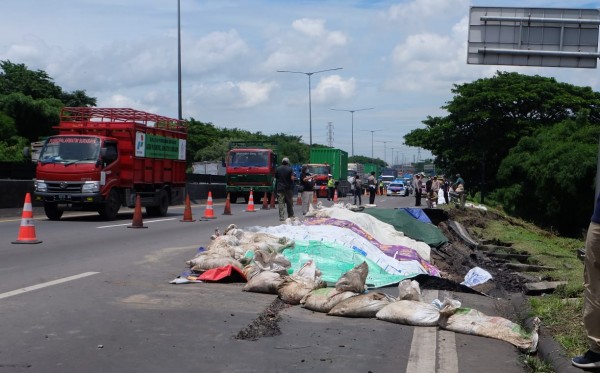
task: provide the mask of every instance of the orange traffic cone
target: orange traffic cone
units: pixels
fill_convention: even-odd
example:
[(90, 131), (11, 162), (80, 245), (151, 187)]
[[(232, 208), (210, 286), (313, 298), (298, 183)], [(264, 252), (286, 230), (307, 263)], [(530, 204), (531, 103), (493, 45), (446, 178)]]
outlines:
[(338, 192), (336, 188), (334, 191), (334, 195), (333, 202), (336, 203), (338, 202)]
[(141, 207), (141, 203), (140, 196), (138, 193), (136, 196), (136, 201), (132, 223), (132, 224), (126, 227), (131, 228), (146, 228), (148, 227), (143, 225)]
[(295, 203), (299, 206), (303, 205), (302, 204), (302, 202), (301, 193), (298, 193), (297, 196), (297, 203)]
[(317, 193), (315, 190), (313, 193), (313, 200), (312, 202), (316, 205), (318, 201)]
[(213, 205), (212, 194), (210, 190), (208, 193), (208, 195), (207, 204), (203, 218), (206, 219), (215, 219), (216, 217), (214, 215)]
[(253, 192), (251, 189), (250, 192), (248, 204), (246, 211), (249, 212), (255, 212), (254, 205)]
[(232, 215), (230, 201), (230, 195), (231, 194), (227, 193), (226, 201), (224, 210), (223, 215)]
[(33, 213), (30, 193), (27, 193), (25, 197), (24, 207), (23, 207), (21, 223), (19, 232), (17, 240), (12, 242), (14, 244), (37, 244), (42, 242), (36, 238), (35, 228), (33, 218)]
[(273, 190), (271, 194), (270, 204), (270, 208), (274, 209), (275, 207), (275, 190)]
[(180, 220), (180, 222), (192, 222), (196, 221), (192, 217), (191, 205), (189, 196), (189, 192), (188, 194), (186, 194), (185, 204), (184, 213), (183, 219)]
[(262, 201), (262, 209), (265, 210), (269, 210), (269, 200), (267, 192), (265, 192)]

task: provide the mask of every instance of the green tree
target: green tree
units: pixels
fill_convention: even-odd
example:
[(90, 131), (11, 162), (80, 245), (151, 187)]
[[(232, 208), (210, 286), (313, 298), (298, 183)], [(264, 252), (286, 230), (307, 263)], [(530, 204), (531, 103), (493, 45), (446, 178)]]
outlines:
[(567, 119), (573, 119), (580, 110), (588, 108), (591, 123), (600, 119), (600, 94), (587, 87), (580, 87), (558, 82), (552, 78), (524, 75), (516, 73), (497, 72), (495, 76), (455, 86), (452, 90), (454, 98), (442, 107), (450, 113), (444, 117), (429, 117), (423, 121), (425, 128), (413, 130), (404, 137), (406, 145), (429, 149), (436, 158), (436, 166), (452, 174), (460, 172), (467, 182), (468, 189), (474, 191), (482, 188), (479, 183), (483, 177), (488, 188), (496, 188), (496, 175), (499, 165), (521, 138), (532, 135), (539, 128), (548, 127)]
[(596, 167), (600, 129), (600, 124), (590, 124), (588, 117), (590, 111), (583, 109), (576, 120), (567, 119), (549, 128), (541, 128), (533, 135), (522, 138), (502, 162), (498, 171), (498, 181), (502, 186), (495, 191), (494, 198), (501, 203), (506, 211), (547, 227), (552, 227), (564, 235), (578, 236), (589, 221), (593, 208)]

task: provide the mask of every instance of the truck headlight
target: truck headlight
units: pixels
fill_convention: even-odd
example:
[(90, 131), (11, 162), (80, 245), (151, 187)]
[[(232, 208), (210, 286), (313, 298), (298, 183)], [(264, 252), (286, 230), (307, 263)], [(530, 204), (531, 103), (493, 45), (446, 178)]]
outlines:
[(99, 192), (100, 190), (100, 182), (98, 181), (87, 181), (83, 184), (82, 189), (82, 193), (90, 193)]
[(34, 183), (35, 191), (40, 192), (47, 192), (47, 184), (43, 181), (37, 181)]

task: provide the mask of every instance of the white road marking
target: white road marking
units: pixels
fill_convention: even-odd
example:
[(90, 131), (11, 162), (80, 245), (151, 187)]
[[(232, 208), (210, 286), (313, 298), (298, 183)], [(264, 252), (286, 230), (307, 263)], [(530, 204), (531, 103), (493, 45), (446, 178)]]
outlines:
[[(438, 327), (415, 327), (412, 340), (406, 372), (423, 373), (441, 372), (444, 373), (458, 373), (458, 361), (456, 347), (455, 334), (449, 331), (443, 330), (438, 331)], [(423, 301), (430, 302), (440, 296), (439, 291), (423, 291)]]
[[(131, 225), (131, 223), (127, 223), (125, 224), (118, 224), (102, 226), (96, 227), (99, 229), (115, 227), (126, 226)], [(152, 223), (157, 222), (175, 220), (180, 218), (169, 218), (165, 219), (149, 220), (143, 221), (145, 223)]]
[(11, 296), (17, 295), (47, 287), (74, 280), (93, 275), (100, 273), (98, 272), (86, 272), (80, 274), (51, 281), (31, 286), (0, 294), (0, 299), (7, 298)]

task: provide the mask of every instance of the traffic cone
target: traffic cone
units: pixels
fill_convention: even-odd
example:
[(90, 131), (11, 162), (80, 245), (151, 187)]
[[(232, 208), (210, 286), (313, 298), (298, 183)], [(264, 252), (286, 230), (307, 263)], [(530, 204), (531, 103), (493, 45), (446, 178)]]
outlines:
[(275, 193), (276, 193), (274, 189), (271, 194), (270, 204), (270, 208), (273, 209), (275, 208)]
[(37, 244), (42, 242), (36, 238), (35, 228), (34, 223), (32, 206), (30, 193), (27, 193), (25, 197), (24, 208), (23, 206), (22, 216), (19, 233), (17, 240), (12, 242), (14, 244)]
[(189, 197), (189, 194), (190, 193), (186, 194), (185, 204), (184, 213), (183, 219), (180, 220), (180, 222), (193, 222), (196, 220), (192, 218), (192, 216), (191, 205)]
[(316, 205), (318, 201), (317, 192), (318, 191), (314, 191), (313, 194), (313, 200), (312, 202)]
[(301, 193), (298, 193), (297, 196), (297, 205), (300, 206), (302, 205), (302, 202)]
[(267, 192), (265, 192), (262, 201), (262, 209), (265, 210), (269, 210), (269, 200)]
[(136, 201), (132, 223), (132, 224), (126, 227), (131, 228), (146, 228), (148, 227), (143, 225), (141, 207), (141, 201), (140, 196), (138, 193), (136, 196)]
[(203, 218), (206, 219), (215, 219), (216, 217), (214, 215), (213, 205), (212, 194), (210, 190), (208, 193), (208, 195), (207, 204)]
[(223, 215), (232, 215), (230, 201), (230, 195), (231, 194), (227, 193), (226, 201), (224, 210)]
[(333, 201), (334, 203), (338, 203), (338, 192), (336, 188), (334, 191), (334, 196)]
[(249, 212), (255, 212), (254, 205), (253, 192), (254, 191), (250, 190), (249, 200), (248, 205), (246, 211)]

